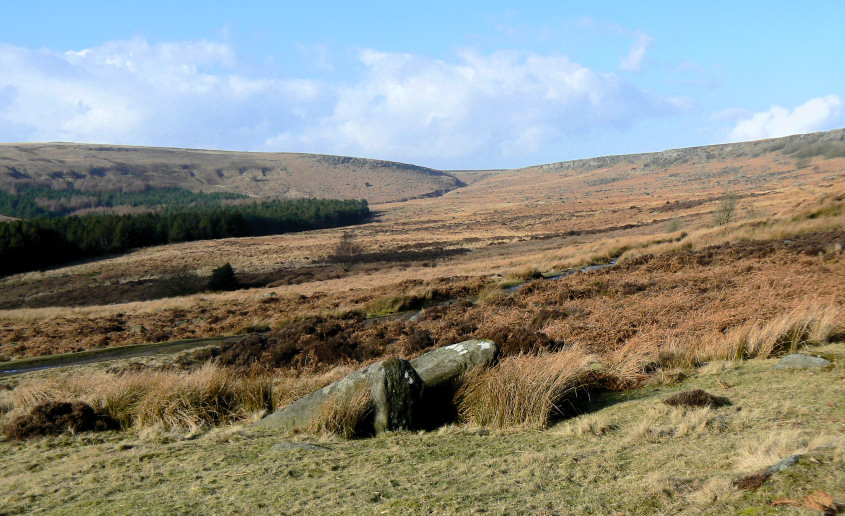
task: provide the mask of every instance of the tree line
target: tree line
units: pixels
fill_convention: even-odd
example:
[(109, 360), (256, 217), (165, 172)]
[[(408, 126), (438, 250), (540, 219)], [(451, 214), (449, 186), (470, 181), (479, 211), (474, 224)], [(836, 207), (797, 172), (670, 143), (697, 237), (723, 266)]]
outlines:
[(12, 191), (0, 191), (0, 214), (12, 217), (27, 219), (48, 216), (62, 216), (83, 208), (113, 208), (125, 206), (154, 208), (163, 206), (172, 207), (200, 207), (205, 208), (221, 204), (223, 200), (245, 199), (246, 195), (227, 192), (201, 193), (177, 187), (153, 188), (148, 186), (145, 190), (124, 192), (120, 191), (95, 192), (71, 189), (59, 190), (46, 186), (21, 184), (13, 186)]
[(295, 200), (277, 200), (235, 205), (219, 205), (196, 209), (168, 209), (160, 212), (134, 215), (98, 214), (62, 217), (44, 217), (0, 223), (0, 275), (39, 269), (83, 258), (99, 256), (148, 246), (205, 239), (265, 235), (350, 225), (363, 222), (370, 213), (366, 200), (299, 199)]

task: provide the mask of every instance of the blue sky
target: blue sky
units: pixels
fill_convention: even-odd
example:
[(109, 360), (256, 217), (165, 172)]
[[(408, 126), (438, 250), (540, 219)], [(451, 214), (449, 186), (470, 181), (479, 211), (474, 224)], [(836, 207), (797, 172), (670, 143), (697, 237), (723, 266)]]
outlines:
[(394, 160), (446, 169), (515, 167), (586, 157), (764, 138), (845, 126), (845, 31), (845, 2), (607, 2), (593, 7), (586, 2), (241, 2), (41, 2), (0, 0), (0, 142), (72, 141), (259, 151), (318, 152)]

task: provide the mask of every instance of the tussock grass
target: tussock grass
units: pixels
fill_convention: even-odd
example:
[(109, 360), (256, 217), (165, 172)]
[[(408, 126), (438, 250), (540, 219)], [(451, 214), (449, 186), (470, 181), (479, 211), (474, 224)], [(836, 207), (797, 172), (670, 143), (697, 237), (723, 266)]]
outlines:
[(577, 391), (589, 387), (596, 377), (597, 371), (595, 357), (580, 350), (567, 350), (559, 352), (508, 357), (492, 368), (477, 368), (466, 373), (456, 397), (458, 412), (463, 420), (478, 425), (496, 428), (515, 427), (527, 427), (542, 428), (548, 426), (552, 420), (566, 409), (567, 398), (575, 395)]
[(538, 279), (544, 277), (541, 271), (535, 267), (527, 267), (525, 268), (519, 269), (508, 272), (504, 278), (506, 283), (528, 281), (534, 279)]
[(434, 292), (430, 289), (416, 289), (402, 294), (381, 296), (371, 300), (365, 304), (364, 311), (369, 317), (391, 314), (404, 311), (421, 308), (427, 304), (432, 302), (434, 298)]
[(803, 346), (818, 345), (826, 342), (841, 331), (838, 321), (842, 311), (838, 306), (828, 305), (803, 304), (790, 311), (766, 321), (756, 321), (728, 330), (723, 340), (707, 343), (702, 350), (701, 357), (727, 359), (769, 358), (796, 352)]
[(405, 309), (410, 303), (409, 297), (404, 295), (389, 295), (376, 298), (366, 303), (364, 309), (367, 316), (375, 316), (396, 313)]
[(238, 334), (243, 334), (260, 333), (270, 331), (271, 325), (268, 319), (264, 318), (254, 318), (254, 319), (240, 328), (235, 332)]
[[(490, 430), (472, 425), (451, 425), (434, 432), (395, 432), (364, 440), (323, 442), (330, 450), (272, 450), (282, 437), (276, 431), (232, 426), (195, 433), (156, 433), (148, 439), (116, 433), (65, 435), (22, 443), (0, 440), (5, 469), (0, 478), (0, 501), (8, 512), (108, 512), (119, 506), (147, 506), (150, 512), (252, 513), (267, 507), (291, 507), (310, 514), (334, 514), (362, 507), (373, 514), (406, 512), (470, 514), (474, 512), (544, 514), (729, 514), (771, 512), (770, 501), (780, 498), (799, 499), (815, 489), (825, 490), (837, 501), (845, 497), (842, 476), (845, 455), (842, 448), (820, 448), (828, 438), (842, 438), (841, 359), (833, 369), (784, 375), (770, 371), (775, 360), (731, 361), (723, 379), (734, 385), (729, 395), (740, 410), (687, 411), (666, 406), (661, 400), (679, 389), (713, 388), (716, 380), (710, 375), (690, 377), (680, 388), (648, 387), (635, 392), (604, 394), (594, 412), (563, 422), (549, 430)], [(736, 469), (746, 457), (745, 446), (763, 442), (794, 430), (797, 434), (785, 436), (783, 446), (772, 446), (775, 461), (806, 448), (814, 450), (791, 469), (771, 477), (760, 490), (740, 491), (732, 483), (743, 475)], [(637, 424), (654, 430), (644, 438), (626, 438)], [(843, 358), (845, 349), (841, 343), (823, 347), (825, 354)], [(285, 490), (269, 490), (265, 487), (284, 478)], [(583, 428), (581, 436), (565, 433), (568, 426)], [(619, 429), (594, 433), (611, 422)], [(768, 459), (759, 461), (762, 467), (771, 465)]]
[(613, 422), (607, 414), (587, 414), (576, 418), (564, 426), (559, 432), (563, 436), (570, 436), (578, 437), (595, 436), (597, 437), (605, 435), (617, 429), (618, 425)]
[(742, 492), (736, 489), (734, 485), (734, 480), (728, 476), (723, 475), (714, 477), (708, 480), (698, 489), (686, 496), (687, 501), (699, 511), (704, 514), (716, 504), (736, 503), (742, 496)]
[(302, 369), (272, 377), (273, 406), (277, 408), (285, 406), (329, 384), (338, 381), (358, 368), (353, 364), (338, 365), (326, 371)]
[(495, 283), (490, 284), (486, 285), (480, 289), (477, 295), (477, 302), (484, 304), (493, 302), (504, 294), (502, 287), (502, 285)]
[(116, 375), (97, 373), (81, 376), (61, 375), (42, 380), (25, 381), (12, 392), (12, 398), (16, 411), (28, 412), (31, 408), (47, 401), (84, 401), (119, 422), (123, 428), (136, 427), (140, 429), (157, 426), (166, 429), (190, 429), (210, 425), (217, 425), (249, 418), (253, 413), (273, 410), (272, 380), (269, 376), (258, 374), (240, 374), (210, 363), (188, 374), (166, 371), (148, 371)]

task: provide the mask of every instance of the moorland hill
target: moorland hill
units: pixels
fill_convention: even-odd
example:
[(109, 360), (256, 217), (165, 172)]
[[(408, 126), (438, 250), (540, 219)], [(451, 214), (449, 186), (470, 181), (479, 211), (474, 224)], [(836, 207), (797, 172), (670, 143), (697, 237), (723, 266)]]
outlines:
[(462, 182), (450, 174), (428, 168), (394, 162), (318, 154), (246, 152), (70, 143), (0, 143), (0, 190), (9, 191), (19, 185), (49, 186), (54, 189), (73, 189), (85, 191), (136, 191), (148, 188), (178, 187), (197, 192), (226, 192), (243, 194), (253, 197), (293, 198), (311, 197), (343, 199), (352, 198), (383, 202), (436, 195), (461, 186)]

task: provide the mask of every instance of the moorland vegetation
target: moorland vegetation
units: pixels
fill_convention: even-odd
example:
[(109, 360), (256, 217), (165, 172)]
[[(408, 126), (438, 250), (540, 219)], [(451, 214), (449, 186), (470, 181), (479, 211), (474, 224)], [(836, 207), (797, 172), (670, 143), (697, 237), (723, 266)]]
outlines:
[[(152, 493), (179, 510), (233, 512), (281, 506), (283, 511), (470, 512), (479, 509), (541, 513), (729, 513), (773, 510), (768, 504), (787, 499), (801, 506), (845, 496), (841, 393), (845, 302), (845, 159), (837, 154), (844, 130), (778, 140), (485, 174), (470, 185), (437, 198), (376, 205), (366, 225), (286, 235), (174, 244), (56, 270), (8, 276), (1, 285), (14, 301), (0, 316), (0, 354), (9, 359), (195, 337), (242, 333), (244, 337), (179, 353), (10, 376), (0, 400), (8, 436), (0, 445), (9, 464), (2, 504), (17, 510), (59, 506), (74, 494), (69, 508), (127, 507)], [(249, 423), (366, 365), (390, 356), (408, 358), (469, 338), (493, 339), (500, 351), (495, 362), (462, 375), (447, 394), (449, 416), (437, 431), (396, 433), (348, 442), (370, 411), (368, 396), (328, 405), (316, 419), (288, 434), (252, 428)], [(167, 276), (176, 267), (205, 274), (229, 260), (242, 289), (112, 305), (26, 307), (27, 298), (72, 299), (80, 292), (94, 300), (116, 280)], [(62, 403), (81, 403), (122, 430), (19, 440), (14, 432)], [(772, 371), (776, 359), (795, 351), (824, 356), (831, 364), (818, 370)], [(762, 474), (780, 459), (801, 456), (785, 473)], [(671, 406), (663, 400), (694, 399), (704, 406)], [(25, 487), (32, 478), (55, 489)], [(267, 490), (264, 481), (284, 483), (284, 489)]]

